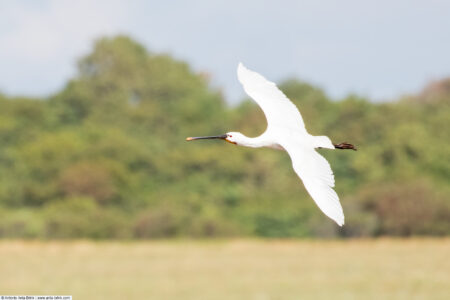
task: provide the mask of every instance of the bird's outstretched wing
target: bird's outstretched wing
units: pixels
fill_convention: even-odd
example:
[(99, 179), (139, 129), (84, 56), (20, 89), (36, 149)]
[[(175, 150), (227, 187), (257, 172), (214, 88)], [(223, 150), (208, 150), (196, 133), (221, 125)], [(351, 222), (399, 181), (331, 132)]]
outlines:
[(279, 90), (275, 83), (269, 81), (259, 74), (246, 68), (242, 63), (239, 63), (237, 71), (238, 78), (247, 94), (261, 107), (266, 117), (268, 124), (268, 128), (275, 127), (282, 127), (306, 133), (306, 131), (304, 123), (300, 113), (295, 105), (285, 96), (283, 92)]
[(302, 143), (294, 140), (289, 141), (279, 141), (280, 145), (287, 151), (291, 158), (293, 167), (296, 172), (303, 182), (306, 189), (317, 205), (324, 213), (326, 215), (332, 219), (341, 227), (344, 223), (344, 217), (343, 210), (339, 201), (339, 197), (333, 189), (334, 185), (334, 176), (330, 166), (327, 160), (312, 148), (305, 147)]
[[(344, 225), (344, 214), (337, 193), (333, 190), (334, 184), (334, 176), (330, 166), (326, 159), (314, 150), (315, 144), (307, 145), (299, 134), (303, 133), (307, 133), (300, 113), (297, 108), (277, 87), (274, 83), (267, 80), (259, 74), (248, 69), (240, 63), (238, 67), (238, 78), (247, 94), (256, 101), (263, 111), (268, 122), (268, 129), (277, 127), (278, 135), (271, 135), (277, 139), (277, 143), (283, 147), (291, 157), (294, 170), (302, 180), (306, 189), (320, 209), (340, 226)], [(328, 138), (331, 148), (334, 148)], [(280, 131), (281, 128), (286, 129)], [(271, 131), (272, 134), (276, 131)]]

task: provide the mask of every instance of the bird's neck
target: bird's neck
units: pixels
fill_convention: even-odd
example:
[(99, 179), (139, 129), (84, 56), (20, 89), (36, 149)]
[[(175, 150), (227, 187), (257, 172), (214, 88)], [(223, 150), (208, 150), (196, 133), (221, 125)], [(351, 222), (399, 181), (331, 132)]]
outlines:
[(270, 146), (268, 142), (266, 140), (263, 135), (258, 137), (251, 138), (244, 135), (243, 134), (240, 140), (237, 144), (240, 146), (251, 147), (251, 148), (268, 147)]

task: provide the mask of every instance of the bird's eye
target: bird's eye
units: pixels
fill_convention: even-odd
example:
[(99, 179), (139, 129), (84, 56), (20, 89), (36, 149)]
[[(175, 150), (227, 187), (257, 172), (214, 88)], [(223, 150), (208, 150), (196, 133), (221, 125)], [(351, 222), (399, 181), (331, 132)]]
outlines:
[(232, 136), (233, 135), (229, 135), (230, 139)]

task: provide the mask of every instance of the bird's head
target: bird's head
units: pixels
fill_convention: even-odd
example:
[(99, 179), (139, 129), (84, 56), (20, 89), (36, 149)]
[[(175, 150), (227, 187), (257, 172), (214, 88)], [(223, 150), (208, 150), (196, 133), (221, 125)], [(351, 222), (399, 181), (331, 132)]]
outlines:
[(237, 145), (245, 138), (244, 135), (238, 132), (230, 132), (226, 133), (226, 137), (227, 136), (225, 140), (230, 143)]
[(222, 139), (230, 143), (235, 144), (239, 144), (239, 140), (240, 141), (244, 138), (243, 134), (242, 134), (238, 132), (228, 132), (228, 133), (221, 135), (214, 136), (194, 137), (189, 137), (185, 139), (188, 141), (206, 139)]

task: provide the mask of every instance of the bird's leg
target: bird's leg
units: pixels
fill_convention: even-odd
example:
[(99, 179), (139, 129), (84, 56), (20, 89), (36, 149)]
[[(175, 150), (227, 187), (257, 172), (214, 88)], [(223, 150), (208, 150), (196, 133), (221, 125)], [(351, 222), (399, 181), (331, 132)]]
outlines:
[(353, 145), (345, 142), (342, 143), (338, 144), (334, 144), (334, 147), (337, 149), (351, 149), (355, 151), (358, 149)]

